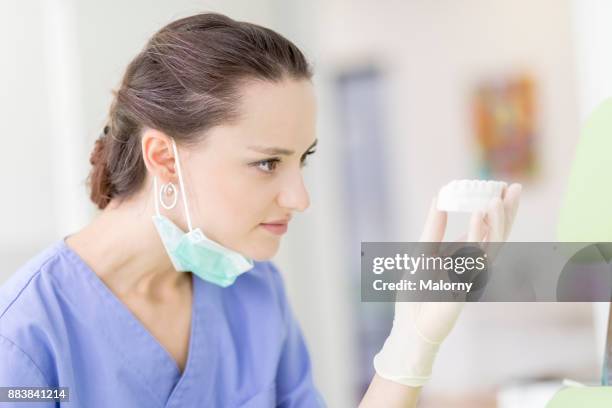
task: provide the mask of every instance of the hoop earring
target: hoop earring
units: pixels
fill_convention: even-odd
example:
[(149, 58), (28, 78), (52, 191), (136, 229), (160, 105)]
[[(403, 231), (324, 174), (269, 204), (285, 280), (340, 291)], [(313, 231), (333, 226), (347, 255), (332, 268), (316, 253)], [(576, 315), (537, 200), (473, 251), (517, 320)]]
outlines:
[[(163, 207), (168, 210), (172, 209), (176, 206), (178, 198), (178, 194), (176, 186), (171, 182), (162, 185), (160, 189), (159, 200), (162, 206)], [(166, 196), (173, 195), (173, 199), (170, 205), (164, 202), (164, 193)]]

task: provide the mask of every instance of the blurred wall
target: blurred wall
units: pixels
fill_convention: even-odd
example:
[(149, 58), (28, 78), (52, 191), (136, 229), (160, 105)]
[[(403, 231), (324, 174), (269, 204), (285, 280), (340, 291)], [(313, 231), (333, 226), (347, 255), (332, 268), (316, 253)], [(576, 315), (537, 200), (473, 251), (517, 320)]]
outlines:
[(609, 39), (612, 34), (612, 27), (609, 22), (612, 15), (612, 3), (606, 0), (572, 0), (572, 19), (573, 35), (576, 46), (576, 62), (579, 85), (578, 100), (581, 120), (585, 119), (587, 115), (595, 109), (598, 104), (612, 95), (612, 54), (610, 50)]
[(3, 80), (2, 97), (0, 101), (0, 130), (3, 142), (3, 159), (0, 165), (4, 176), (0, 204), (0, 257), (1, 261), (0, 280), (4, 280), (19, 264), (37, 249), (45, 245), (48, 239), (55, 234), (57, 205), (54, 199), (54, 187), (56, 180), (51, 170), (57, 162), (50, 152), (54, 145), (49, 133), (50, 114), (47, 102), (50, 98), (45, 71), (45, 50), (43, 33), (34, 27), (43, 27), (45, 18), (41, 4), (37, 2), (8, 1), (0, 3), (0, 35), (3, 53), (3, 62), (0, 66), (0, 76)]

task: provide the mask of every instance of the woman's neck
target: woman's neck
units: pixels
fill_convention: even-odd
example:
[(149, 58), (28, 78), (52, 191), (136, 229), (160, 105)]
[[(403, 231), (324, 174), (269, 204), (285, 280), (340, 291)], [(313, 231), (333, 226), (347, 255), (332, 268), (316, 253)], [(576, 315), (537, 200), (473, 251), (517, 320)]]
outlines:
[(66, 244), (78, 254), (113, 292), (119, 295), (137, 294), (156, 299), (162, 299), (175, 293), (177, 287), (182, 286), (191, 279), (189, 274), (177, 272), (172, 265), (151, 218), (153, 213), (150, 202), (138, 196), (120, 203), (114, 200), (89, 224), (79, 231), (66, 239)]

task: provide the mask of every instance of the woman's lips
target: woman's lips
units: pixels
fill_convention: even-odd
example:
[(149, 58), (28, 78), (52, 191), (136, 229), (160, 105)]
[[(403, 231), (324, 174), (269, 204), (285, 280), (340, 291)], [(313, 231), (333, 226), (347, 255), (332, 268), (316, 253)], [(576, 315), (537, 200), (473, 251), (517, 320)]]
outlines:
[(284, 234), (287, 230), (288, 229), (288, 225), (285, 221), (285, 223), (262, 223), (260, 224), (262, 227), (275, 234), (280, 235)]

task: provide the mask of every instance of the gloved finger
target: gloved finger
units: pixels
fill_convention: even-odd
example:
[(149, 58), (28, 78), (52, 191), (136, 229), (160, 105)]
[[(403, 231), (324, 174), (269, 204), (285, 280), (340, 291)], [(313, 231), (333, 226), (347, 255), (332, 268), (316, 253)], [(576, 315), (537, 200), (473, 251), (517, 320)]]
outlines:
[(420, 240), (422, 242), (439, 242), (443, 240), (447, 221), (447, 213), (444, 211), (439, 211), (437, 208), (437, 195), (432, 201), (422, 234)]
[(505, 213), (503, 203), (500, 198), (495, 198), (491, 200), (486, 212), (486, 221), (488, 226), (487, 237), (488, 242), (503, 242), (505, 231)]
[(416, 255), (420, 254), (429, 255), (435, 255), (439, 250), (441, 241), (443, 240), (445, 232), (447, 220), (447, 213), (444, 211), (439, 211), (437, 208), (437, 196), (433, 198), (420, 240), (421, 244), (415, 248)]
[(508, 239), (519, 204), (520, 200), (520, 196), (522, 191), (522, 185), (518, 183), (514, 183), (504, 190), (502, 194), (504, 208), (505, 218), (505, 227), (504, 242)]
[(489, 205), (485, 217), (485, 221), (487, 225), (487, 233), (484, 239), (483, 239), (481, 247), (486, 253), (488, 258), (488, 262), (493, 262), (496, 257), (498, 252), (501, 248), (500, 242), (503, 242), (505, 217), (503, 204), (500, 198), (494, 198)]
[(487, 230), (484, 220), (484, 216), (483, 212), (479, 211), (475, 211), (471, 216), (470, 220), (470, 224), (467, 237), (467, 242), (481, 242), (486, 234)]

